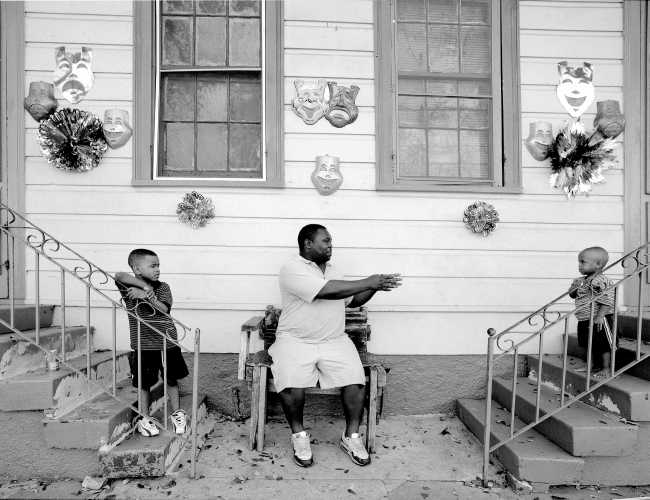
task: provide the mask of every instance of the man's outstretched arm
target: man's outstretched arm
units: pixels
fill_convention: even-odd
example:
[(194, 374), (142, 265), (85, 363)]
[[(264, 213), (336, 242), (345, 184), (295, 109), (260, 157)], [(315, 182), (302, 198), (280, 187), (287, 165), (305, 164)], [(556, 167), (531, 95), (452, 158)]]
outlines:
[(353, 296), (355, 297), (348, 307), (358, 307), (364, 304), (378, 291), (389, 291), (401, 285), (402, 278), (397, 274), (383, 274), (379, 275), (373, 275), (365, 279), (349, 281), (345, 280), (329, 280), (316, 296), (315, 299), (335, 300), (344, 299)]

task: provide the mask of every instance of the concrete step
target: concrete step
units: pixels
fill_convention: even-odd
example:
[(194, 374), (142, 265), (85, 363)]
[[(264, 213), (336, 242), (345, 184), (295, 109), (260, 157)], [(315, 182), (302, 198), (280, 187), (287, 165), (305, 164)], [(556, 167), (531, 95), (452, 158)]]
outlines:
[[(623, 423), (608, 416), (599, 410), (581, 402), (576, 402), (537, 425), (534, 429), (542, 434), (573, 456), (623, 456), (631, 453), (637, 437), (638, 427)], [(536, 393), (536, 384), (524, 378), (517, 381), (515, 409), (516, 415), (528, 424), (535, 421)], [(495, 377), (493, 387), (493, 399), (511, 412), (512, 381)], [(544, 386), (541, 391), (539, 416), (541, 417), (558, 408), (560, 404), (559, 392)]]
[[(584, 464), (584, 459), (580, 457), (574, 457), (536, 431), (530, 430), (520, 436), (496, 449), (493, 453), (505, 468), (518, 479), (535, 483), (558, 484), (570, 484), (577, 480), (581, 477)], [(486, 404), (485, 400), (462, 399), (457, 401), (458, 416), (478, 439), (483, 442), (485, 419)], [(493, 401), (491, 416), (491, 433), (490, 437), (491, 445), (510, 437), (510, 412), (504, 409), (500, 409), (497, 403)], [(515, 430), (521, 429), (525, 425), (520, 419), (515, 418)]]
[[(619, 313), (617, 323), (618, 336), (626, 338), (636, 338), (637, 332), (638, 315), (629, 313)], [(650, 343), (650, 317), (644, 317), (642, 320), (642, 340)]]
[[(100, 449), (99, 458), (104, 477), (113, 478), (136, 477), (155, 477), (164, 475), (168, 470), (176, 465), (185, 447), (185, 443), (176, 438), (172, 432), (161, 431), (159, 435), (152, 437), (142, 436), (139, 432), (135, 432), (128, 438), (115, 447), (107, 446)], [(197, 424), (197, 438), (204, 436), (205, 432), (200, 425), (207, 413), (205, 395), (199, 395), (198, 401)], [(188, 425), (183, 437), (187, 439), (191, 438), (191, 427), (190, 423), (192, 395), (181, 396), (181, 406), (188, 414)], [(163, 417), (161, 409), (153, 415), (162, 422)], [(172, 431), (171, 422), (168, 427)]]
[[(615, 360), (617, 370), (621, 369), (636, 359), (636, 340), (625, 338), (619, 338), (619, 348), (616, 353)], [(650, 358), (628, 369), (625, 373), (635, 377), (650, 381)], [(568, 354), (572, 356), (586, 360), (586, 349), (579, 347), (576, 334), (569, 334)], [(642, 341), (641, 348), (641, 356), (650, 353), (650, 344), (646, 341)]]
[[(14, 327), (20, 331), (33, 330), (36, 326), (36, 305), (14, 305)], [(41, 305), (39, 308), (39, 319), (41, 328), (51, 327), (55, 305)], [(11, 309), (10, 305), (0, 305), (0, 319), (10, 324)], [(0, 335), (13, 331), (0, 323)]]
[[(632, 421), (650, 421), (650, 381), (640, 379), (626, 374), (622, 374), (589, 394), (582, 400), (590, 405)], [(568, 356), (565, 392), (575, 396), (586, 389), (586, 374), (582, 372), (575, 372), (576, 368), (586, 367), (586, 362), (579, 358)], [(561, 355), (545, 355), (543, 359), (542, 376), (542, 383), (559, 392), (562, 378), (562, 362)], [(532, 381), (537, 379), (538, 355), (528, 355), (529, 377)], [(600, 379), (592, 377), (593, 384), (599, 383)]]
[[(83, 404), (61, 415), (57, 418), (47, 418), (43, 420), (45, 438), (49, 448), (66, 449), (98, 449), (103, 446), (114, 445), (119, 442), (131, 432), (133, 419), (135, 414), (130, 407), (126, 407), (106, 393), (101, 393)], [(116, 396), (137, 408), (137, 389), (132, 386), (132, 381), (129, 377), (117, 384)], [(160, 380), (151, 390), (150, 412), (154, 412), (163, 405), (163, 384)]]
[[(43, 368), (0, 381), (0, 410), (5, 411), (30, 410), (46, 410), (47, 415), (56, 417), (87, 401), (101, 392), (95, 385), (87, 382), (86, 378), (79, 375), (65, 365), (61, 365), (60, 369), (56, 371), (47, 371)], [(112, 387), (113, 371), (112, 353), (108, 351), (91, 353), (91, 368), (90, 379), (107, 388)], [(126, 379), (130, 370), (127, 356), (127, 352), (118, 352), (116, 374), (118, 380)], [(86, 355), (69, 360), (69, 364), (86, 375)]]
[[(0, 334), (0, 381), (17, 375), (45, 367), (46, 353), (40, 349), (16, 334)], [(65, 337), (66, 352), (68, 358), (74, 358), (87, 353), (86, 326), (82, 327), (67, 327)], [(41, 328), (39, 341), (41, 346), (48, 351), (55, 349), (61, 354), (61, 327), (49, 327)], [(35, 340), (36, 334), (35, 330), (21, 330), (28, 338)], [(92, 348), (92, 333), (91, 335), (91, 350)]]

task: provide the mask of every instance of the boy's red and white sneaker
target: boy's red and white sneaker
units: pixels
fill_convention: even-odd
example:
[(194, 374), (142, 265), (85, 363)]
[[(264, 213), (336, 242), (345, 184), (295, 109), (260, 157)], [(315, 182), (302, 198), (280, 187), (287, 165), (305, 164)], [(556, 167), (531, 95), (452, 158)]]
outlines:
[(140, 418), (136, 424), (136, 430), (146, 437), (150, 437), (158, 435), (160, 431), (150, 418), (149, 419), (145, 418)]
[(187, 415), (185, 411), (180, 409), (170, 415), (169, 417), (172, 423), (173, 428), (175, 433), (181, 435), (185, 433), (187, 424)]

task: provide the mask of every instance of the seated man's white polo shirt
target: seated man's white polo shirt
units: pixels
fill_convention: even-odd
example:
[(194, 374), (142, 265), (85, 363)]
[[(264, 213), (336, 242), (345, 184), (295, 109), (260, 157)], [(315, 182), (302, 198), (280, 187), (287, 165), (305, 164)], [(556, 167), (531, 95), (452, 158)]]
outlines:
[(345, 319), (345, 306), (351, 302), (353, 297), (337, 300), (314, 299), (330, 279), (341, 280), (345, 277), (328, 262), (324, 274), (317, 264), (298, 255), (282, 267), (279, 274), (279, 282), (282, 300), (282, 312), (276, 334), (277, 338), (285, 338), (307, 343), (314, 343), (337, 339), (344, 335)]

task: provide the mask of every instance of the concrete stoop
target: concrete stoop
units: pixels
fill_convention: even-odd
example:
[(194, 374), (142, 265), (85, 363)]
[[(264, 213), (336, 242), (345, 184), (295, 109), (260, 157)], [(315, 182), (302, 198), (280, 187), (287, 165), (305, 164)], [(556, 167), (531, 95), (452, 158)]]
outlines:
[[(171, 422), (168, 426), (169, 432), (161, 431), (159, 435), (151, 437), (146, 437), (135, 431), (126, 439), (116, 446), (110, 446), (102, 447), (99, 452), (99, 459), (104, 477), (113, 478), (142, 477), (154, 477), (163, 475), (178, 465), (178, 461), (186, 447), (185, 443), (174, 436)], [(199, 438), (207, 433), (200, 425), (207, 413), (206, 395), (200, 395), (198, 399), (197, 424), (197, 443)], [(181, 397), (181, 408), (188, 413), (188, 424), (185, 433), (181, 436), (187, 439), (191, 438), (191, 420), (194, 416), (191, 411), (192, 395)], [(163, 419), (163, 411), (161, 409), (152, 415), (162, 423)]]

